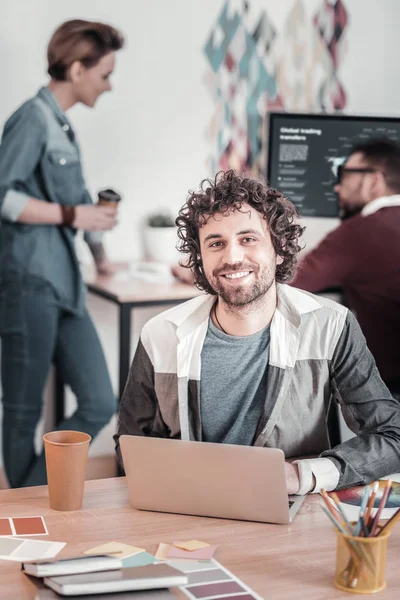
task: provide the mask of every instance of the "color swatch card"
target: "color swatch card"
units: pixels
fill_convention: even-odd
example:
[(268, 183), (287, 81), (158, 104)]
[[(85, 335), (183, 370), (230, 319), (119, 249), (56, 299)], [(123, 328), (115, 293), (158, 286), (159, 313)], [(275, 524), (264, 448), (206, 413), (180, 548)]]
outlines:
[(158, 563), (157, 559), (152, 555), (144, 551), (128, 557), (127, 557), (122, 560), (123, 568), (135, 567), (140, 566), (145, 566), (149, 564)]
[(196, 540), (191, 540), (187, 541), (174, 541), (173, 544), (160, 543), (156, 552), (155, 557), (159, 560), (177, 559), (200, 560), (209, 560), (213, 557), (217, 548), (217, 545), (212, 546), (208, 543)]
[(11, 537), (0, 537), (0, 559), (22, 562), (41, 559), (53, 558), (59, 553), (66, 544), (62, 542), (54, 542), (31, 539), (26, 539)]
[(158, 560), (168, 560), (168, 554), (171, 547), (171, 544), (164, 543), (160, 543), (155, 554), (155, 558)]
[(125, 559), (125, 558), (141, 553), (145, 552), (145, 549), (138, 547), (126, 544), (119, 542), (108, 542), (103, 544), (87, 550), (83, 552), (86, 555), (96, 555), (101, 554), (117, 556), (119, 558)]
[(250, 588), (214, 559), (206, 561), (182, 560), (168, 560), (168, 564), (186, 574), (189, 580), (189, 584), (180, 588), (189, 599), (194, 600), (263, 600), (262, 597), (255, 593)]
[(206, 560), (212, 558), (218, 546), (210, 546), (200, 548), (196, 550), (190, 551), (183, 550), (179, 548), (174, 545), (171, 545), (168, 551), (168, 559), (177, 558), (192, 560)]
[(48, 535), (48, 531), (44, 520), (42, 516), (34, 516), (32, 517), (9, 517), (0, 519), (0, 536), (25, 536), (23, 537), (31, 536)]
[(210, 546), (208, 543), (197, 540), (190, 540), (188, 541), (174, 541), (173, 544), (176, 548), (179, 548), (183, 550), (191, 552), (197, 550), (204, 548), (206, 548)]

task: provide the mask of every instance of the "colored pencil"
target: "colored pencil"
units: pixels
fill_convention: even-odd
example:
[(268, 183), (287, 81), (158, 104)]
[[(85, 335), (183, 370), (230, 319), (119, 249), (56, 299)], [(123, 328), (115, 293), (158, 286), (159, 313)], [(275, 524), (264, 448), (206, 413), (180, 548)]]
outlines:
[(356, 535), (355, 534), (350, 523), (349, 522), (341, 505), (339, 498), (336, 493), (332, 493), (331, 496), (337, 507), (345, 523), (349, 533), (352, 536)]
[(361, 517), (361, 521), (362, 531), (364, 535), (364, 537), (368, 537), (369, 535), (369, 531), (365, 523), (364, 517)]
[(386, 481), (386, 485), (383, 493), (382, 498), (375, 516), (370, 529), (369, 537), (375, 536), (376, 529), (379, 521), (380, 515), (382, 511), (386, 504), (388, 498), (392, 490), (392, 482), (390, 479)]
[(363, 495), (360, 507), (360, 511), (361, 510), (365, 513), (369, 497), (370, 497), (371, 489), (372, 488), (368, 485), (366, 485), (364, 489)]
[(372, 522), (372, 510), (374, 507), (375, 500), (379, 487), (379, 482), (375, 482), (372, 488), (372, 492), (369, 499), (366, 512), (364, 519), (365, 524), (369, 529), (370, 527), (370, 518)]
[(321, 505), (322, 510), (325, 512), (334, 525), (342, 534), (347, 536), (349, 534), (348, 533), (335, 517), (332, 514), (324, 505)]
[(335, 518), (338, 518), (338, 516), (341, 516), (339, 512), (332, 504), (330, 500), (330, 498), (326, 491), (323, 489), (321, 489), (321, 493), (322, 497), (325, 502), (327, 507), (331, 513)]
[(400, 521), (400, 507), (385, 524), (382, 528), (377, 535), (379, 536), (390, 531), (394, 526), (396, 523)]
[(354, 535), (355, 537), (359, 537), (362, 530), (362, 525), (364, 521), (364, 510), (360, 509), (359, 517), (355, 528)]

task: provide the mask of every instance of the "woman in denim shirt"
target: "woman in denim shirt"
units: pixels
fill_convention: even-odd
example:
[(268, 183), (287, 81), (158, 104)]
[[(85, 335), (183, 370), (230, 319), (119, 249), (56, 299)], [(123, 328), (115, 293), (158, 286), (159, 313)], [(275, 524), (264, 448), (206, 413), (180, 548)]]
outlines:
[(112, 268), (104, 253), (100, 232), (112, 229), (116, 223), (116, 209), (93, 205), (83, 178), (79, 147), (65, 112), (78, 102), (92, 108), (101, 94), (111, 90), (110, 77), (114, 68), (115, 54), (125, 43), (120, 33), (110, 25), (80, 20), (64, 22), (53, 34), (48, 47), (48, 69), (50, 83), (14, 112), (5, 125), (0, 150), (0, 302), (1, 374), (3, 413), (3, 456), (6, 473), (11, 487), (46, 484), (44, 455), (36, 456), (34, 446), (35, 430), (41, 415), (43, 391), (52, 362), (57, 364), (63, 378), (77, 397), (77, 411), (60, 423), (59, 428), (84, 431), (94, 437), (112, 417), (117, 407), (100, 341), (85, 304), (85, 293), (75, 248), (75, 233), (81, 229), (94, 257), (99, 272), (107, 272)]

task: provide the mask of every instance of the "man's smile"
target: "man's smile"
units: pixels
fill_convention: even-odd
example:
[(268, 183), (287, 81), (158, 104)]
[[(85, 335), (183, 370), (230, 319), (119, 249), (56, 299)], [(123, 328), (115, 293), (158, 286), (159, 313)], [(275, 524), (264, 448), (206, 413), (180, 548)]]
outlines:
[(239, 272), (234, 272), (221, 274), (221, 276), (227, 279), (240, 279), (246, 277), (252, 273), (252, 271), (241, 271)]

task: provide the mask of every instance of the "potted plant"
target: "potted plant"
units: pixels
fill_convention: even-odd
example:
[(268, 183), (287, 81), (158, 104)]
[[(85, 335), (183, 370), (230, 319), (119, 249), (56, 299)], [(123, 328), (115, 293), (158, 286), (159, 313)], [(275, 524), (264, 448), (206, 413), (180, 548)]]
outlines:
[(146, 224), (144, 231), (144, 241), (145, 259), (150, 260), (173, 264), (178, 262), (180, 255), (176, 247), (178, 242), (177, 231), (174, 217), (168, 211), (160, 211), (151, 214), (147, 217)]

